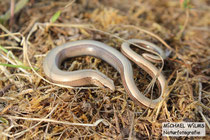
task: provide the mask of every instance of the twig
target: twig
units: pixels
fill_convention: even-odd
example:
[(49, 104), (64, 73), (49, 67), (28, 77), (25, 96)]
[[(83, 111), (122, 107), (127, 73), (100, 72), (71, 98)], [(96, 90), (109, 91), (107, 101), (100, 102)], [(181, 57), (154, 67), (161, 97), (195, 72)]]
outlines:
[[(0, 53), (0, 56), (13, 65), (17, 66), (17, 68), (19, 68), (22, 72), (28, 75), (30, 75), (30, 73), (29, 73), (21, 67), (20, 66), (22, 65), (18, 65), (7, 57), (6, 57)], [(18, 66), (19, 66), (20, 67), (18, 67)]]
[(10, 5), (10, 25), (11, 27), (14, 21), (14, 14), (15, 4), (15, 0), (11, 0)]
[(113, 106), (114, 111), (114, 115), (116, 126), (116, 128), (117, 132), (121, 134), (120, 129), (120, 127), (118, 117), (116, 111), (115, 106)]
[[(210, 130), (210, 125), (208, 121), (204, 115), (202, 111), (203, 111), (201, 106), (198, 106), (198, 111), (202, 117), (202, 118), (207, 125)], [(201, 83), (199, 78), (199, 92), (198, 90), (199, 94), (199, 95), (198, 99), (200, 103), (201, 101), (202, 87), (202, 83)]]
[[(9, 135), (9, 137), (13, 137), (18, 136), (19, 137), (23, 135), (24, 134), (37, 126), (43, 122), (44, 120), (45, 119), (49, 117), (57, 108), (59, 104), (58, 103), (44, 119), (38, 119), (36, 120), (39, 121), (38, 123), (27, 129), (17, 133), (13, 135)], [(7, 115), (4, 115), (4, 117), (7, 117), (11, 119), (18, 119), (29, 120), (33, 120), (33, 118), (29, 118), (19, 117)], [(34, 119), (36, 119), (35, 117)]]
[(0, 91), (0, 97), (4, 95), (3, 94), (9, 90), (13, 84), (10, 84), (6, 86), (1, 90)]
[(11, 73), (3, 66), (0, 65), (0, 70), (2, 70), (2, 71), (7, 78), (8, 78), (11, 83), (15, 84), (16, 85), (14, 86), (21, 87), (17, 85), (15, 80), (11, 78), (9, 77), (11, 77)]
[(184, 31), (185, 30), (189, 20), (189, 9), (187, 8), (185, 12), (186, 14), (186, 16), (184, 24), (180, 31), (179, 31), (177, 35), (177, 39), (180, 39)]
[(132, 114), (131, 117), (131, 122), (130, 129), (129, 136), (128, 140), (132, 140), (133, 138), (132, 137), (134, 124), (134, 115), (135, 117), (134, 113), (130, 113)]
[(17, 37), (16, 38), (15, 34), (11, 33), (8, 29), (7, 31), (7, 27), (6, 29), (1, 23), (0, 25), (0, 29), (1, 29), (8, 34), (18, 42), (22, 41)]
[[(90, 127), (94, 127), (98, 125), (98, 124), (102, 122), (104, 125), (108, 125), (108, 124), (104, 119), (100, 119), (98, 120), (92, 124), (76, 123), (72, 123), (65, 121), (59, 121), (51, 119), (46, 119), (47, 117), (51, 115), (50, 113), (49, 115), (48, 115), (44, 118), (30, 118), (22, 117), (7, 115), (2, 115), (5, 117), (12, 119), (17, 119), (31, 121), (40, 121), (39, 124), (42, 122), (47, 122), (61, 124), (68, 125), (79, 126)], [(15, 136), (17, 135), (16, 133)], [(36, 125), (37, 127), (37, 124)]]

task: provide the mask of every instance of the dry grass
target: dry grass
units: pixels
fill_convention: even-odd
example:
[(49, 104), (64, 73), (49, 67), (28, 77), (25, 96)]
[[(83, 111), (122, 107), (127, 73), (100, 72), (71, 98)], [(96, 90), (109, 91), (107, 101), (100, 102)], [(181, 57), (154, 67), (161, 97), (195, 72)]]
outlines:
[[(31, 0), (24, 7), (20, 12), (14, 14), (12, 19), (0, 25), (0, 124), (0, 139), (6, 139), (10, 138), (17, 139), (96, 139), (161, 139), (161, 123), (166, 121), (177, 122), (183, 121), (202, 122), (206, 123), (206, 132), (207, 136), (201, 139), (209, 139), (210, 129), (209, 123), (210, 119), (210, 102), (210, 33), (210, 9), (209, 2), (203, 0), (190, 2), (191, 8), (183, 8), (178, 1), (153, 1), (133, 0), (129, 1), (123, 0), (101, 1), (97, 0), (85, 1), (72, 1), (63, 0), (59, 1), (47, 0), (38, 2)], [(118, 49), (123, 41), (133, 38), (138, 38), (147, 40), (152, 42), (166, 50), (172, 50), (171, 55), (164, 62), (164, 66), (162, 71), (169, 83), (169, 91), (166, 95), (166, 97), (155, 109), (143, 108), (131, 100), (126, 93), (122, 85), (120, 77), (117, 71), (105, 62), (90, 56), (74, 58), (64, 64), (62, 69), (69, 70), (85, 69), (89, 68), (99, 70), (114, 80), (116, 87), (116, 92), (110, 92), (109, 90), (96, 87), (88, 87), (74, 88), (52, 83), (45, 78), (42, 67), (43, 60), (46, 53), (56, 46), (72, 41), (86, 39), (98, 40)], [(134, 77), (138, 86), (140, 91), (144, 91), (150, 83), (147, 73), (134, 65)], [(1, 15), (7, 11), (10, 1), (0, 1), (0, 7), (5, 7), (0, 10)], [(59, 19), (52, 23), (52, 17), (56, 12), (60, 13)]]

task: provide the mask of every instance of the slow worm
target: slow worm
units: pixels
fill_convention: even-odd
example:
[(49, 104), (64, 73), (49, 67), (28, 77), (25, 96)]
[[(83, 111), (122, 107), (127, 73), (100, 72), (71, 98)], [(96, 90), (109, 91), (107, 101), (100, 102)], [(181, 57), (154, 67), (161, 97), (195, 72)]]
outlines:
[[(43, 66), (44, 72), (47, 78), (52, 81), (56, 83), (72, 86), (81, 86), (88, 85), (92, 84), (97, 86), (104, 87), (104, 86), (109, 88), (113, 91), (116, 89), (112, 80), (102, 73), (98, 71), (89, 69), (84, 70), (70, 71), (64, 71), (59, 68), (62, 62), (67, 58), (79, 56), (85, 56), (87, 55), (96, 57), (102, 59), (108, 63), (112, 66), (120, 73), (123, 85), (126, 91), (134, 101), (137, 101), (138, 103), (148, 107), (153, 108), (162, 100), (164, 91), (165, 93), (166, 85), (165, 79), (164, 77), (153, 64), (152, 64), (147, 60), (159, 60), (156, 56), (152, 55), (144, 54), (145, 59), (133, 51), (130, 47), (130, 43), (123, 43), (121, 49), (124, 54), (121, 53), (117, 50), (103, 43), (97, 41), (89, 40), (78, 41), (70, 42), (55, 48), (50, 51), (47, 55), (44, 60)], [(123, 55), (125, 55), (133, 61), (148, 73), (152, 77), (158, 74), (157, 83), (160, 92), (160, 96), (158, 98), (153, 100), (146, 97), (140, 92), (135, 84), (133, 77), (133, 70), (130, 61)], [(161, 51), (153, 44), (148, 43), (141, 40), (129, 40), (130, 42), (142, 44), (147, 45), (144, 46), (157, 52), (164, 57), (164, 53)]]

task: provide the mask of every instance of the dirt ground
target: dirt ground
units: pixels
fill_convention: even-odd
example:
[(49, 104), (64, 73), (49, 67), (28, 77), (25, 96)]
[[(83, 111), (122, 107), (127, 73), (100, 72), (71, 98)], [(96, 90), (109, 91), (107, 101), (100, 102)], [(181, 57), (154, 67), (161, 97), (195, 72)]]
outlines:
[[(0, 139), (102, 139), (189, 139), (188, 137), (162, 137), (162, 122), (205, 122), (206, 128), (206, 137), (189, 137), (192, 139), (209, 139), (210, 131), (210, 44), (210, 2), (207, 0), (146, 0), (73, 0), (0, 0), (0, 121)], [(162, 71), (168, 83), (167, 92), (159, 105), (153, 109), (141, 106), (131, 99), (124, 89), (120, 75), (114, 68), (107, 63), (97, 58), (90, 56), (86, 56), (74, 58), (65, 61), (62, 65), (63, 70), (95, 69), (103, 73), (113, 80), (116, 88), (114, 92), (106, 88), (102, 88), (90, 86), (78, 88), (66, 88), (48, 81), (43, 71), (43, 61), (46, 55), (51, 49), (68, 42), (85, 39), (96, 40), (104, 43), (119, 50), (122, 43), (131, 38), (143, 39), (155, 44), (167, 52), (171, 51), (170, 55), (164, 60), (164, 66)], [(145, 71), (132, 62), (135, 84), (142, 93), (146, 90), (152, 79)], [(153, 93), (159, 93), (155, 84)], [(161, 64), (157, 64), (156, 67), (161, 68)], [(151, 98), (151, 94), (148, 94), (147, 97)], [(143, 52), (137, 49), (138, 52)]]

